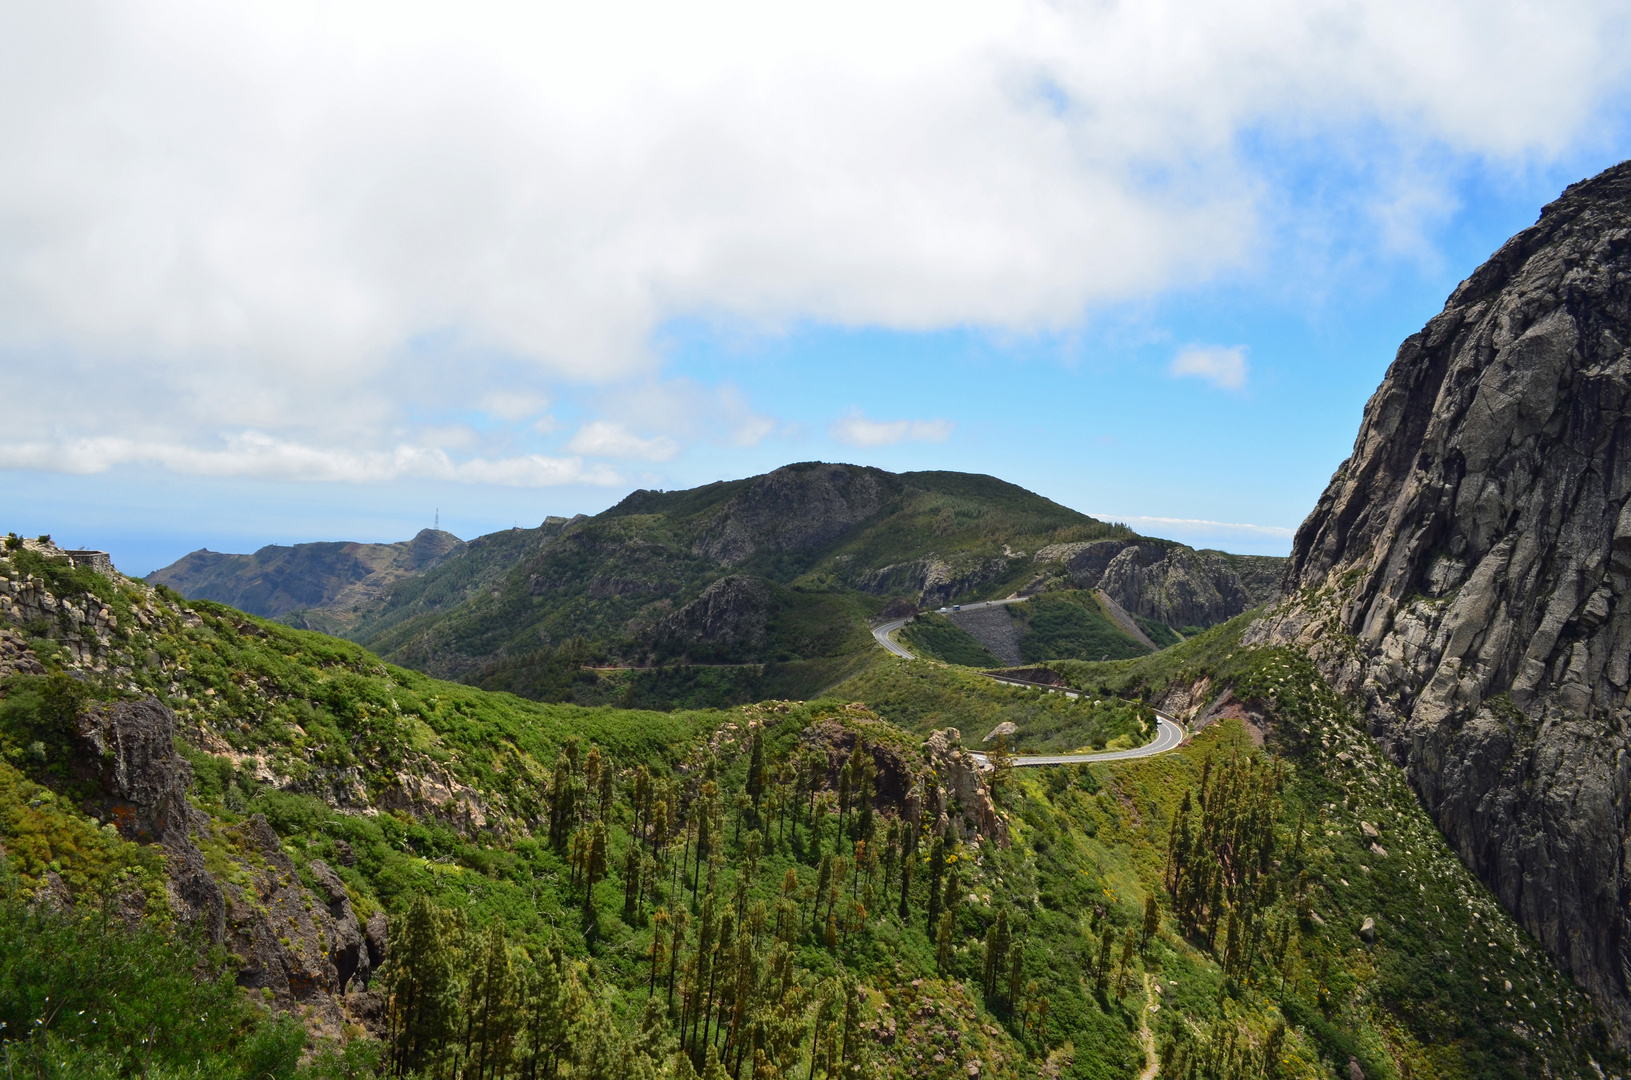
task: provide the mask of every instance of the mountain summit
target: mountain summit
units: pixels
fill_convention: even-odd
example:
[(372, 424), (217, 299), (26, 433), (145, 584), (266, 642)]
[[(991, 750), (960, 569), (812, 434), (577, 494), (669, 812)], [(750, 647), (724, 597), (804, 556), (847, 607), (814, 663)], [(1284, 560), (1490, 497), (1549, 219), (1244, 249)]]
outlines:
[[(806, 696), (831, 683), (850, 661), (876, 649), (866, 623), (890, 605), (901, 611), (1024, 594), (1086, 592), (1103, 600), (1033, 612), (1016, 608), (1009, 638), (1035, 631), (1050, 643), (1038, 656), (1094, 658), (1141, 654), (1156, 636), (1167, 643), (1265, 602), (1277, 587), (1283, 559), (1196, 550), (1095, 519), (995, 477), (953, 472), (894, 472), (848, 464), (804, 461), (757, 476), (678, 491), (638, 490), (596, 517), (551, 518), (538, 528), (505, 530), (462, 544), (450, 537), (419, 563), (409, 561), (433, 533), (399, 545), (314, 544), (263, 549), (250, 557), (197, 552), (150, 577), (191, 597), (217, 600), (306, 628), (342, 633), (392, 660), (436, 675), (553, 700), (583, 700), (583, 665), (637, 667), (711, 665), (714, 680), (737, 678), (719, 666), (790, 664), (771, 682), (732, 683), (723, 700)], [(1147, 624), (1127, 637), (1105, 621), (1101, 607)], [(687, 690), (667, 685), (657, 696), (635, 695), (654, 705), (686, 700)], [(1084, 629), (1088, 623), (1109, 625), (1110, 643)], [(1081, 640), (1064, 651), (1048, 651), (1072, 633)]]
[(1571, 187), (1461, 285), (1424, 329), (1405, 341), (1366, 410), (1353, 452), (1298, 533), (1283, 583), (1289, 599), (1247, 635), (1247, 643), (1296, 643), (1308, 649), (1337, 688), (1362, 699), (1372, 732), (1400, 764), (1450, 842), (1515, 915), (1602, 1003), (1624, 1042), (1631, 1031), (1631, 855), (1627, 825), (1631, 786), (1624, 750), (1631, 721), (1631, 280), (1631, 162)]

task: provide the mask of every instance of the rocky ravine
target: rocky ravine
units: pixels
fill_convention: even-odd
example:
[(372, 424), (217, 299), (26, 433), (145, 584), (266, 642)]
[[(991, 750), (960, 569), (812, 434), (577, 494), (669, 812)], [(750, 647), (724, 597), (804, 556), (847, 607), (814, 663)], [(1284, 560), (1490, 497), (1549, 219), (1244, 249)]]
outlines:
[(1572, 187), (1463, 283), (1424, 330), (1406, 340), (1368, 406), (1353, 450), (1298, 533), (1284, 582), (1287, 599), (1247, 633), (1247, 643), (1304, 646), (1338, 688), (1362, 701), (1373, 733), (1397, 761), (1460, 855), (1514, 914), (1599, 1001), (1621, 1045), (1631, 1045), (1631, 755), (1631, 501), (1631, 162)]

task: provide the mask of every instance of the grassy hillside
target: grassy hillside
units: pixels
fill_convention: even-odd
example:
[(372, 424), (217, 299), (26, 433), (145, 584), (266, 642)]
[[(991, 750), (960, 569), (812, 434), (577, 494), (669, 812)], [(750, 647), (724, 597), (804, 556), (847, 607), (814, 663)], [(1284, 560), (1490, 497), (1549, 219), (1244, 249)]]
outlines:
[[(1009, 605), (1009, 612), (1022, 623), (1020, 642), (1021, 658), (1028, 663), (1057, 659), (1120, 659), (1147, 654), (1150, 649), (1120, 629), (1104, 610), (1094, 593), (1085, 591), (1045, 593), (1021, 604)], [(1156, 644), (1168, 644), (1177, 640), (1170, 630)]]
[[(1451, 855), (1391, 767), (1305, 661), (1284, 651), (1242, 652), (1232, 626), (1152, 656), (1106, 665), (1059, 665), (1094, 695), (1083, 701), (998, 685), (958, 667), (888, 660), (859, 671), (828, 699), (669, 713), (539, 703), (443, 681), (385, 663), (360, 647), (17, 553), (0, 563), (6, 597), (53, 597), (52, 614), (11, 619), (0, 705), (0, 827), (7, 897), (0, 905), (0, 1050), (45, 1076), (370, 1075), (381, 1061), (403, 1074), (590, 1077), (1130, 1077), (1152, 1057), (1164, 1077), (1348, 1077), (1350, 1058), (1369, 1077), (1591, 1076), (1625, 1066), (1603, 1047), (1589, 1006)], [(170, 916), (172, 859), (97, 819), (105, 778), (77, 735), (97, 703), (149, 697), (169, 705), (193, 778), (187, 800), (209, 823), (193, 830), (209, 872), (228, 889), (284, 889), (293, 900), (283, 948), (290, 964), (337, 943), (295, 933), (301, 895), (316, 897), (327, 867), (358, 914), (387, 913), (391, 948), (368, 993), (338, 997), (346, 1023), (324, 1028), (318, 996), (289, 1001), (230, 988), (235, 960), (185, 935)], [(1205, 678), (1260, 707), (1266, 747), (1237, 719), (1210, 725), (1177, 753), (1138, 762), (1000, 773), (987, 785), (934, 729), (957, 725), (969, 744), (1005, 718), (1017, 724), (1016, 745), (1078, 745), (1129, 734), (1144, 693)], [(122, 964), (107, 983), (32, 970), (97, 955)], [(163, 1012), (113, 1002), (150, 981)], [(30, 1023), (45, 1007), (39, 985), (59, 988), (52, 1025)], [(275, 852), (250, 842), (263, 819), (276, 832)], [(247, 891), (238, 918), (267, 918)], [(307, 1032), (317, 1032), (319, 1056), (301, 1064)], [(291, 867), (281, 882), (267, 876), (274, 855)], [(114, 899), (133, 915), (98, 922)]]
[(924, 658), (968, 667), (993, 668), (1001, 666), (1001, 661), (975, 639), (943, 615), (931, 611), (921, 613), (896, 634), (914, 653)]

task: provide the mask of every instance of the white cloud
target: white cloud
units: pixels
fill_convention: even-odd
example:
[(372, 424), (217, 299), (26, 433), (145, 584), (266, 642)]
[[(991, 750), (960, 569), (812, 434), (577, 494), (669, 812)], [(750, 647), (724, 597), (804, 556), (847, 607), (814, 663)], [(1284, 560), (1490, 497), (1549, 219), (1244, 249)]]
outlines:
[(597, 404), (601, 411), (616, 416), (628, 426), (661, 433), (685, 441), (704, 440), (743, 448), (755, 446), (778, 428), (777, 421), (755, 411), (740, 390), (730, 384), (708, 388), (688, 378), (645, 381), (603, 396)]
[(245, 432), (234, 437), (223, 447), (208, 448), (107, 437), (50, 442), (0, 443), (0, 468), (47, 470), (80, 474), (99, 473), (127, 463), (156, 464), (182, 474), (328, 482), (381, 482), (407, 477), (523, 487), (540, 487), (582, 483), (607, 486), (623, 484), (622, 477), (606, 465), (585, 465), (581, 458), (525, 455), (496, 460), (477, 458), (456, 461), (439, 449), (403, 445), (386, 452), (364, 452), (292, 443), (257, 432)]
[(522, 391), (497, 390), (485, 395), (480, 404), (481, 410), (503, 421), (514, 422), (543, 413), (550, 406), (550, 399), (541, 395)]
[(664, 436), (645, 438), (637, 436), (622, 425), (611, 421), (593, 421), (581, 427), (567, 444), (566, 449), (572, 453), (621, 459), (634, 459), (658, 462), (670, 460), (678, 453), (679, 445), (674, 439)]
[(1195, 377), (1208, 381), (1221, 388), (1240, 389), (1245, 385), (1248, 371), (1245, 346), (1226, 346), (1192, 345), (1181, 350), (1170, 364), (1169, 373), (1175, 377)]
[(1196, 531), (1207, 532), (1220, 530), (1227, 532), (1253, 534), (1267, 537), (1290, 538), (1295, 535), (1295, 530), (1289, 527), (1236, 523), (1227, 523), (1203, 519), (1197, 519), (1151, 516), (1135, 516), (1104, 514), (1091, 515), (1106, 521), (1118, 521), (1131, 526), (1149, 526), (1177, 528), (1192, 532)]
[(955, 426), (952, 422), (942, 419), (881, 421), (868, 419), (857, 410), (852, 410), (829, 425), (829, 435), (836, 440), (852, 446), (866, 448), (896, 444), (906, 440), (939, 442), (948, 438)]
[[(1412, 148), (1432, 147), (1520, 168), (1599, 137), (1602, 109), (1625, 95), (1631, 46), (1623, 5), (1605, 0), (1509, 3), (1313, 0), (1090, 2), (1036, 0), (752, 5), (726, 1), (597, 3), (138, 0), (0, 3), (0, 371), (15, 394), (42, 361), (75, 369), (112, 404), (38, 390), (38, 424), (14, 443), (61, 448), (108, 435), (141, 446), (206, 446), (247, 428), (299, 447), (343, 429), (362, 455), (396, 454), (404, 417), (461, 405), (516, 424), (546, 407), (560, 384), (633, 386), (659, 379), (652, 333), (669, 320), (699, 316), (770, 329), (807, 321), (913, 330), (975, 326), (1022, 333), (1070, 327), (1094, 306), (1198, 281), (1250, 259), (1283, 202), (1240, 150), (1246, 135), (1374, 140), (1408, 167), (1369, 196), (1386, 245), (1399, 251), (1443, 205), (1441, 180), (1413, 165)], [(625, 454), (650, 459), (693, 437), (752, 446), (778, 422), (720, 399), (700, 436), (605, 408), (606, 424), (658, 434)], [(846, 432), (867, 439), (929, 435), (857, 419)], [(469, 357), (503, 357), (500, 378)]]

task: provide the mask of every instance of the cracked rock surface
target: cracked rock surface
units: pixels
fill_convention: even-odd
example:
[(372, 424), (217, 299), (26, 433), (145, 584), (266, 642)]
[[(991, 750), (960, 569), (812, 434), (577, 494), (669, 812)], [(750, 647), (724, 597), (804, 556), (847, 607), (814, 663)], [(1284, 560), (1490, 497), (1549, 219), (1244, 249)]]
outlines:
[(1372, 732), (1398, 762), (1460, 856), (1600, 1003), (1622, 1046), (1631, 1044), (1631, 760), (1631, 719), (1631, 162), (1572, 187), (1468, 278), (1422, 331), (1407, 339), (1367, 407), (1354, 448), (1299, 531), (1282, 586), (1287, 598), (1247, 632), (1248, 644), (1293, 644), (1308, 650), (1338, 689), (1362, 701)]

